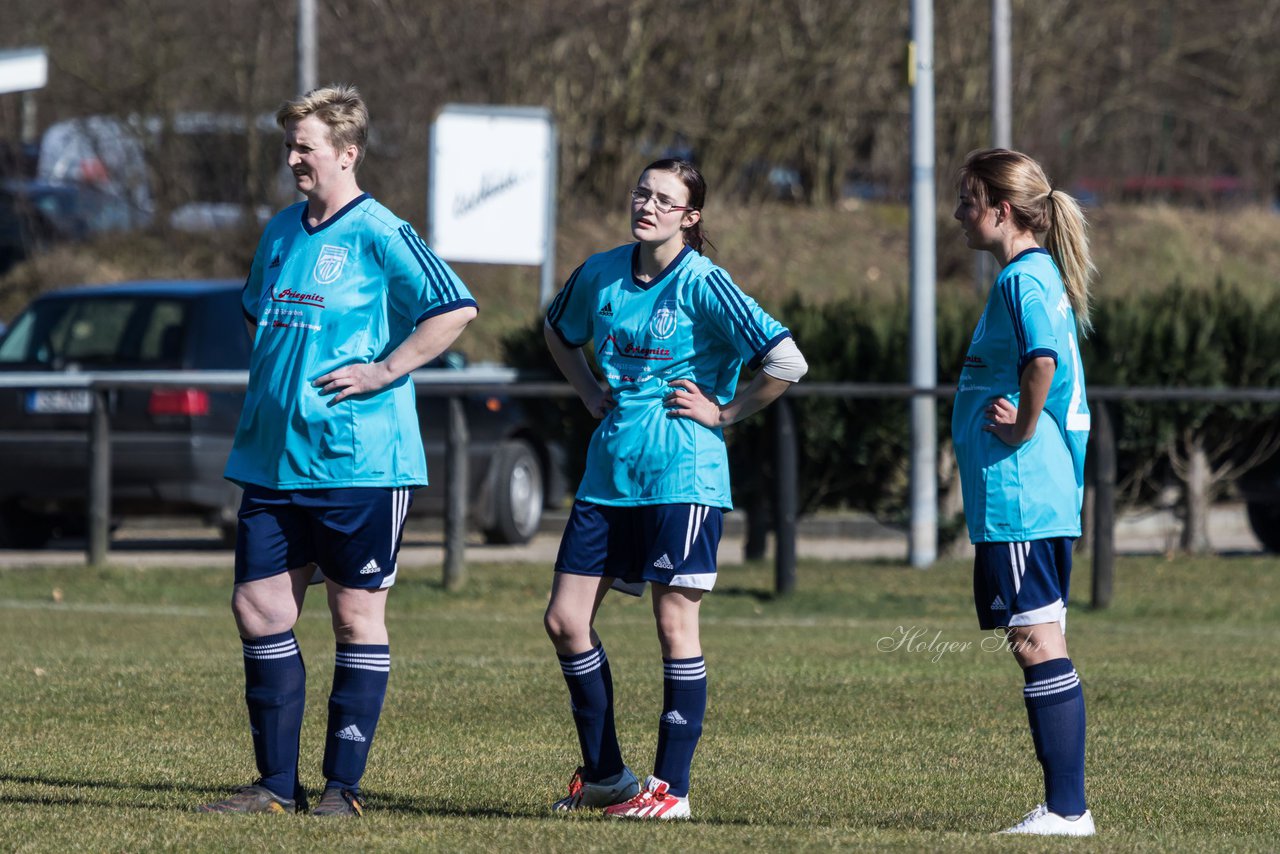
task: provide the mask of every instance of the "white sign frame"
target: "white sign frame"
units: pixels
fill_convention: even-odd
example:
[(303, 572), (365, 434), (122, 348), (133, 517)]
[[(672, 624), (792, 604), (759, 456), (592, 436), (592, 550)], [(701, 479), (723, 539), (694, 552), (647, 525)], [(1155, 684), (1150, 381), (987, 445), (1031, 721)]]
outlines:
[(550, 300), (554, 265), (556, 202), (556, 129), (550, 112), (544, 108), (450, 104), (443, 107), (431, 127), (427, 210), (428, 242), (437, 255), (449, 261), (541, 266), (540, 305)]

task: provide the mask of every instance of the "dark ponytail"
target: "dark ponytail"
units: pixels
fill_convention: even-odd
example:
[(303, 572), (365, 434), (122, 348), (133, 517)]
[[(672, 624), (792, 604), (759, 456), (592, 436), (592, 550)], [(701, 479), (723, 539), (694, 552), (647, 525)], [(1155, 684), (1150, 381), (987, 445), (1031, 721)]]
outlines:
[[(642, 172), (663, 171), (675, 174), (687, 188), (689, 195), (688, 207), (701, 211), (705, 201), (707, 190), (706, 181), (700, 172), (691, 162), (680, 159), (669, 158), (656, 161), (648, 165)], [(702, 253), (704, 244), (714, 249), (714, 245), (708, 238), (700, 217), (695, 224), (683, 230), (684, 243), (695, 251)]]

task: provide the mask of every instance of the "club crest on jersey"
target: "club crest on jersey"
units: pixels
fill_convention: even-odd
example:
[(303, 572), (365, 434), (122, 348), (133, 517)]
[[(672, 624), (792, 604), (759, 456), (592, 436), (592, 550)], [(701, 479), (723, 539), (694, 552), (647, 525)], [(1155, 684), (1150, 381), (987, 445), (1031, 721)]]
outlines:
[(348, 255), (348, 248), (339, 247), (326, 244), (322, 246), (320, 254), (313, 270), (313, 277), (319, 284), (329, 284), (337, 280), (341, 273)]
[(985, 309), (981, 316), (971, 339), (971, 344), (975, 344), (982, 339), (985, 334), (985, 328), (987, 317), (987, 313)]
[(676, 331), (678, 319), (674, 301), (665, 301), (659, 304), (651, 319), (649, 326), (650, 333), (655, 339), (664, 340), (671, 337)]

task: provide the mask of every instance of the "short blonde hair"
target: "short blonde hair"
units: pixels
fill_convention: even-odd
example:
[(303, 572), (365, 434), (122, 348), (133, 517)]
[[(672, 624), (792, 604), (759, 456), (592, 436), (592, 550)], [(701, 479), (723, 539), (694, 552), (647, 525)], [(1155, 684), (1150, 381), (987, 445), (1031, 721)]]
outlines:
[(338, 151), (354, 145), (358, 150), (355, 166), (359, 166), (363, 159), (367, 144), (369, 118), (367, 108), (355, 85), (335, 84), (330, 86), (314, 89), (299, 97), (283, 103), (277, 111), (276, 120), (280, 127), (285, 128), (289, 122), (297, 122), (313, 115), (320, 119), (328, 128), (330, 144)]

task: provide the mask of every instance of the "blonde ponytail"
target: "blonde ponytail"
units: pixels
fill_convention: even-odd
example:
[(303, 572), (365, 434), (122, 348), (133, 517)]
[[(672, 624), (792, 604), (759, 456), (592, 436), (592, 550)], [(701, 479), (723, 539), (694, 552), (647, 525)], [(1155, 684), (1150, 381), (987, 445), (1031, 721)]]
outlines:
[(1077, 201), (1069, 195), (1057, 190), (1051, 190), (1048, 197), (1050, 211), (1049, 226), (1045, 238), (1045, 247), (1053, 258), (1063, 277), (1065, 289), (1082, 332), (1086, 334), (1092, 330), (1090, 318), (1090, 284), (1097, 271), (1091, 259), (1086, 219)]
[(1018, 228), (1045, 236), (1045, 249), (1050, 253), (1062, 276), (1065, 290), (1081, 330), (1086, 334), (1092, 329), (1090, 321), (1090, 282), (1097, 272), (1090, 255), (1086, 220), (1077, 201), (1068, 194), (1052, 188), (1041, 166), (1032, 158), (1022, 153), (1005, 149), (986, 149), (970, 152), (959, 174), (960, 185), (969, 191), (982, 210), (1005, 201), (1009, 203), (1012, 216)]

